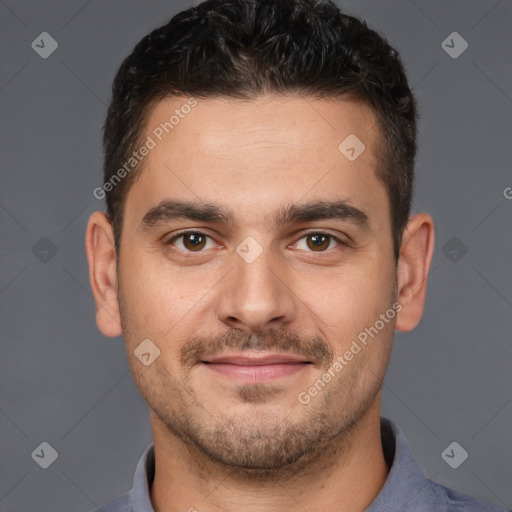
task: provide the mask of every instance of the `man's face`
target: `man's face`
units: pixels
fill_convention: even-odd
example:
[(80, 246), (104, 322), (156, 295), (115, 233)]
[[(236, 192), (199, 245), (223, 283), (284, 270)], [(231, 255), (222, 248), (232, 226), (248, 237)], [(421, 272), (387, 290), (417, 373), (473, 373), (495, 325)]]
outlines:
[[(166, 121), (188, 100), (165, 100), (158, 103), (149, 117), (147, 133), (156, 143), (144, 160), (142, 173), (127, 195), (118, 272), (120, 318), (133, 377), (160, 427), (219, 463), (246, 468), (279, 469), (305, 456), (313, 447), (319, 449), (354, 424), (378, 399), (391, 348), (395, 320), (389, 320), (363, 345), (356, 337), (391, 309), (396, 297), (396, 267), (394, 262), (388, 198), (383, 184), (376, 178), (376, 146), (379, 135), (374, 115), (366, 106), (352, 101), (270, 96), (248, 102), (215, 99), (201, 100), (159, 141), (154, 130)], [(171, 208), (147, 214), (164, 201), (190, 203), (198, 210), (212, 204), (229, 217), (213, 216), (211, 207), (200, 217), (173, 217)], [(147, 338), (160, 349), (160, 355), (147, 367), (134, 354), (135, 349)], [(341, 202), (352, 208), (338, 209), (332, 218), (317, 208), (300, 212), (305, 205)], [(339, 150), (340, 143), (353, 133), (366, 147), (354, 161), (350, 147)], [(316, 385), (317, 393), (308, 391), (330, 369), (331, 378)], [(355, 339), (361, 349), (347, 358)], [(341, 355), (346, 365), (332, 367)]]

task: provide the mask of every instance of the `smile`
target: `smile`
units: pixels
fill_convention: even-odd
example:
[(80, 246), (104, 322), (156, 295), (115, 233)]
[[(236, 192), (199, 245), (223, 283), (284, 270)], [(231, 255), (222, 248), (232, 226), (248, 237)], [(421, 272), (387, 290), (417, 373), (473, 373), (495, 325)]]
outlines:
[(240, 355), (239, 354), (224, 355), (200, 362), (204, 367), (211, 371), (224, 376), (248, 383), (257, 383), (266, 382), (294, 374), (306, 368), (311, 362), (293, 356), (276, 354), (270, 354), (263, 356), (257, 353)]

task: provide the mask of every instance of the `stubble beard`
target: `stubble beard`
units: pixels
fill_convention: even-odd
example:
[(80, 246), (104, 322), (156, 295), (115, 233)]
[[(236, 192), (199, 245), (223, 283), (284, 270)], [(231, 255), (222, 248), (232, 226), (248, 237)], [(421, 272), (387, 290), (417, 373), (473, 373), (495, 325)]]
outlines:
[[(166, 430), (183, 444), (199, 466), (204, 466), (200, 461), (212, 464), (221, 472), (227, 472), (239, 479), (248, 480), (272, 481), (277, 479), (285, 481), (298, 475), (305, 470), (330, 466), (341, 457), (347, 456), (350, 450), (353, 433), (380, 393), (382, 382), (376, 379), (366, 386), (363, 392), (356, 392), (351, 385), (359, 376), (359, 369), (354, 369), (354, 375), (336, 376), (339, 380), (336, 384), (322, 390), (314, 400), (299, 409), (300, 419), (293, 411), (279, 418), (274, 414), (256, 413), (250, 416), (219, 416), (213, 409), (211, 414), (199, 403), (187, 399), (188, 392), (183, 391), (185, 396), (176, 399), (175, 403), (186, 404), (175, 411), (169, 411), (164, 398), (149, 400), (150, 406)], [(260, 407), (272, 400), (272, 394), (266, 385), (244, 386), (239, 389), (240, 396)]]

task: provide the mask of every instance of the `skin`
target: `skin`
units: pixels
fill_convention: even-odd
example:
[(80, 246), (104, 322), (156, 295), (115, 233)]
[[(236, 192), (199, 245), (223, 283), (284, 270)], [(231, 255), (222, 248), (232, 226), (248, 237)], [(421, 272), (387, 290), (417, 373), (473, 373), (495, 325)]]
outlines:
[[(86, 247), (98, 327), (106, 336), (124, 335), (129, 363), (136, 384), (149, 405), (156, 460), (156, 472), (150, 495), (155, 511), (304, 511), (362, 511), (372, 502), (384, 485), (389, 469), (384, 459), (380, 438), (381, 388), (392, 346), (394, 332), (414, 329), (421, 319), (434, 243), (433, 218), (423, 213), (410, 218), (403, 237), (398, 264), (394, 262), (388, 197), (383, 183), (376, 178), (378, 130), (373, 112), (364, 104), (346, 99), (333, 100), (267, 95), (248, 101), (229, 99), (204, 99), (145, 157), (143, 171), (127, 195), (119, 261), (116, 256), (112, 227), (102, 211), (92, 213), (87, 227)], [(311, 362), (297, 372), (265, 383), (244, 383), (218, 374), (199, 362), (211, 355), (242, 348), (269, 353), (294, 353)], [(289, 205), (342, 199), (365, 212), (370, 223), (368, 231), (348, 220), (326, 219), (275, 226), (267, 217)], [(174, 219), (141, 231), (139, 226), (145, 213), (165, 199), (218, 204), (233, 213), (234, 224)], [(357, 335), (375, 323), (398, 300), (401, 310), (305, 405), (298, 400), (350, 346)], [(160, 100), (150, 114), (146, 136), (186, 102), (187, 97)], [(349, 134), (356, 134), (367, 148), (355, 161), (349, 161), (337, 148)], [(160, 350), (160, 356), (146, 367), (133, 353), (143, 339), (150, 339)], [(250, 235), (263, 252), (249, 264), (235, 250)], [(199, 252), (186, 236), (164, 244), (182, 229), (195, 229), (207, 236)], [(312, 242), (318, 232), (329, 233), (349, 246), (328, 238), (319, 250)]]

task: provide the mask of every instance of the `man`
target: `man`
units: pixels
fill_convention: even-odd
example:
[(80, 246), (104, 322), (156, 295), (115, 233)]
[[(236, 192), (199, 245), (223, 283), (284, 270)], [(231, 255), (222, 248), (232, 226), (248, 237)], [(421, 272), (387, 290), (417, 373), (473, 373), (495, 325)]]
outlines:
[(106, 195), (107, 213), (95, 212), (88, 221), (86, 246), (99, 329), (107, 336), (124, 335), (130, 368), (140, 392), (149, 405), (154, 444), (149, 446), (137, 467), (133, 489), (97, 510), (104, 512), (245, 511), (492, 511), (496, 508), (427, 480), (411, 455), (399, 426), (380, 416), (381, 390), (395, 331), (411, 331), (421, 319), (434, 244), (433, 219), (425, 213), (410, 217), (416, 138), (416, 107), (398, 56), (388, 43), (358, 20), (342, 14), (333, 3), (309, 0), (210, 0), (181, 13), (141, 40), (118, 71), (104, 129), (105, 181), (97, 196)]

